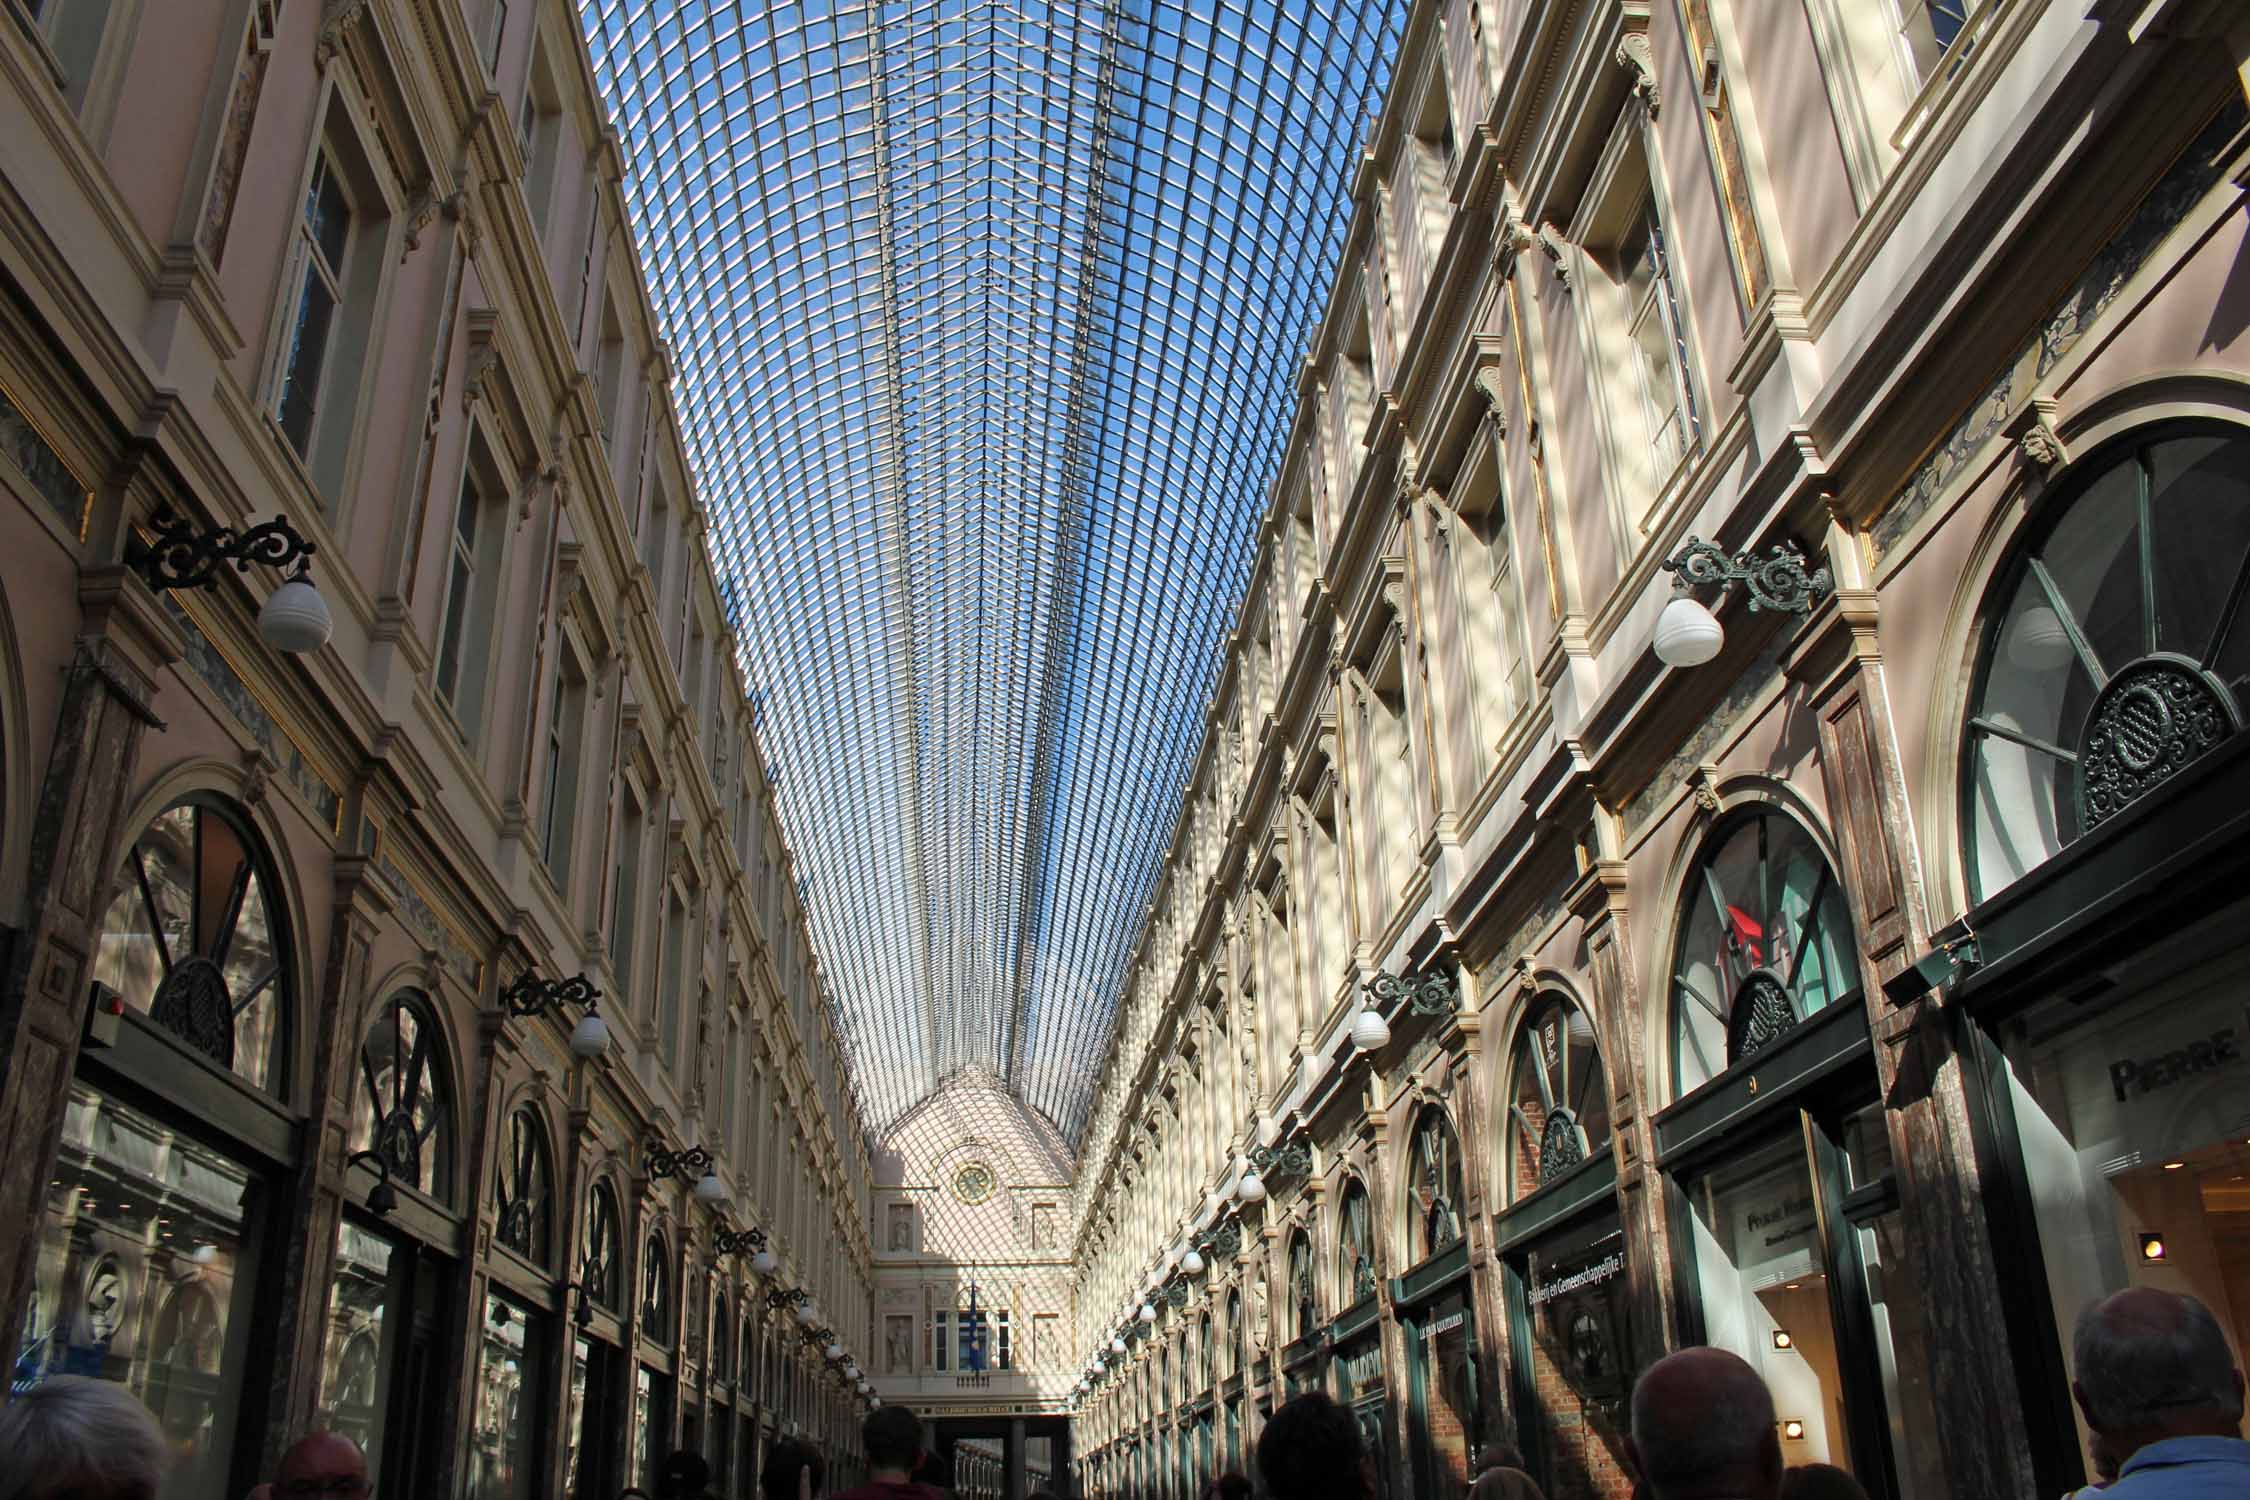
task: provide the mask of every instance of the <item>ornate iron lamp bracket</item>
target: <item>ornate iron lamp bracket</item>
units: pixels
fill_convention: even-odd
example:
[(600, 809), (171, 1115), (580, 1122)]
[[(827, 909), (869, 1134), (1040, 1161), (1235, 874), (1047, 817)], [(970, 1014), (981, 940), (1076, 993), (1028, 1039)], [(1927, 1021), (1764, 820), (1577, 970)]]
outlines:
[(1292, 1175), (1309, 1175), (1312, 1169), (1312, 1160), (1309, 1146), (1301, 1141), (1285, 1141), (1272, 1147), (1254, 1147), (1248, 1153), (1248, 1158), (1254, 1167), (1262, 1176), (1277, 1177)]
[(502, 1003), (509, 1015), (519, 1018), (530, 1018), (559, 1005), (593, 1006), (601, 994), (585, 973), (558, 980), (541, 980), (532, 970), (525, 970), (501, 995)]
[(1829, 569), (1809, 569), (1807, 557), (1795, 541), (1776, 542), (1762, 559), (1749, 547), (1730, 557), (1716, 545), (1691, 536), (1679, 551), (1661, 565), (1675, 576), (1675, 588), (1684, 591), (1703, 585), (1719, 585), (1723, 592), (1738, 582), (1744, 585), (1752, 613), (1765, 609), (1800, 615), (1809, 611), (1812, 601), (1834, 591)]
[(755, 1227), (742, 1231), (734, 1231), (722, 1228), (713, 1238), (714, 1254), (729, 1255), (748, 1251), (754, 1253), (765, 1248), (766, 1236), (761, 1229)]
[(669, 1151), (659, 1145), (651, 1145), (647, 1160), (648, 1175), (652, 1178), (665, 1178), (677, 1175), (700, 1177), (710, 1172), (716, 1163), (713, 1155), (701, 1145), (688, 1146), (678, 1151)]
[(1454, 1014), (1459, 1008), (1459, 990), (1452, 974), (1441, 968), (1434, 968), (1415, 976), (1398, 976), (1377, 972), (1366, 980), (1363, 986), (1375, 1006), (1388, 1007), (1402, 1000), (1412, 1014), (1420, 1016), (1439, 1016)]
[(776, 1289), (766, 1293), (766, 1301), (769, 1308), (777, 1313), (785, 1308), (795, 1308), (807, 1305), (811, 1300), (809, 1294), (799, 1287), (789, 1289)]
[(222, 565), (231, 561), (240, 572), (257, 562), (302, 573), (317, 549), (280, 516), (237, 531), (224, 526), (204, 532), (168, 504), (159, 506), (148, 518), (155, 535), (148, 540), (135, 536), (125, 548), (124, 561), (155, 591), (201, 588), (209, 584)]

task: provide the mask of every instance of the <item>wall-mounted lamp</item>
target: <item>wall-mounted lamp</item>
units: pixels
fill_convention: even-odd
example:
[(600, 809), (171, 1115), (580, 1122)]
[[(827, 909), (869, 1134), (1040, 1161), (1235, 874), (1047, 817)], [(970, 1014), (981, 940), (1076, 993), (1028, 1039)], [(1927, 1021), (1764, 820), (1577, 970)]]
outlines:
[(1700, 666), (1718, 655), (1724, 643), (1724, 630), (1712, 612), (1693, 597), (1693, 588), (1719, 584), (1722, 598), (1737, 582), (1745, 585), (1751, 611), (1771, 610), (1799, 614), (1808, 612), (1814, 599), (1834, 591), (1828, 569), (1809, 570), (1804, 553), (1793, 540), (1776, 543), (1762, 559), (1748, 548), (1730, 557), (1717, 546), (1691, 536), (1679, 551), (1661, 566), (1675, 575), (1676, 596), (1665, 605), (1654, 630), (1652, 644), (1657, 658), (1669, 667)]
[(1794, 1342), (1791, 1333), (1786, 1328), (1774, 1328), (1771, 1334), (1772, 1347), (1777, 1350), (1788, 1350), (1794, 1347)]
[(728, 1196), (725, 1186), (715, 1173), (715, 1157), (701, 1145), (688, 1146), (674, 1153), (659, 1145), (648, 1148), (647, 1169), (649, 1177), (659, 1178), (697, 1174), (693, 1191), (695, 1198), (708, 1203), (723, 1202)]
[(1805, 1424), (1802, 1419), (1790, 1418), (1781, 1422), (1782, 1436), (1786, 1441), (1801, 1441), (1805, 1435)]
[(363, 1162), (371, 1165), (377, 1177), (377, 1182), (366, 1194), (365, 1205), (368, 1212), (377, 1216), (386, 1216), (395, 1210), (398, 1205), (397, 1193), (390, 1183), (391, 1170), (389, 1161), (377, 1150), (365, 1150), (352, 1155), (345, 1164), (346, 1170)]
[(2164, 1237), (2161, 1232), (2140, 1232), (2138, 1239), (2141, 1260), (2145, 1263), (2161, 1263), (2167, 1261), (2167, 1250)]
[(768, 1292), (766, 1298), (769, 1309), (778, 1313), (786, 1308), (792, 1311), (800, 1320), (804, 1318), (811, 1305), (810, 1295), (800, 1288), (777, 1289)]
[(1144, 1325), (1152, 1325), (1158, 1316), (1152, 1303), (1144, 1302), (1139, 1308), (1136, 1315), (1140, 1323)]
[(1284, 1176), (1309, 1174), (1312, 1164), (1310, 1148), (1302, 1142), (1284, 1142), (1273, 1147), (1254, 1147), (1247, 1153), (1249, 1165), (1237, 1182), (1235, 1197), (1245, 1204), (1262, 1201), (1268, 1194), (1264, 1174)]
[(1127, 1344), (1122, 1336), (1112, 1338), (1109, 1345), (1112, 1355), (1121, 1357), (1127, 1353)]
[(230, 563), (243, 572), (254, 562), (291, 570), (258, 611), (260, 637), (277, 651), (294, 654), (316, 650), (330, 639), (333, 627), (330, 611), (309, 577), (309, 560), (318, 550), (281, 517), (237, 531), (226, 526), (204, 531), (165, 503), (148, 517), (153, 539), (130, 538), (123, 559), (154, 592), (210, 586), (223, 564)]
[(1180, 1259), (1180, 1270), (1189, 1276), (1197, 1276), (1203, 1273), (1206, 1264), (1203, 1256), (1196, 1247), (1191, 1246)]
[(523, 1020), (566, 1005), (583, 1006), (585, 1012), (571, 1032), (569, 1047), (576, 1056), (592, 1058), (608, 1050), (610, 1034), (596, 1007), (600, 992), (584, 972), (566, 979), (545, 981), (528, 969), (513, 981), (500, 998), (509, 1015)]

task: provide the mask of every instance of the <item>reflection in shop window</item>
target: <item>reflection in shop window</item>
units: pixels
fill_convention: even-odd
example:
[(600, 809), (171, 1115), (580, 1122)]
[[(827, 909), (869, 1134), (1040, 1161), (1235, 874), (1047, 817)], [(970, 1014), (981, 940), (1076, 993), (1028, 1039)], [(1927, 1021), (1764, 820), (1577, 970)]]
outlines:
[(129, 851), (101, 931), (93, 976), (183, 1043), (256, 1088), (280, 1092), (282, 1025), (289, 985), (268, 902), (272, 884), (255, 839), (229, 815), (201, 802), (170, 807), (150, 823)]
[(351, 1152), (375, 1151), (384, 1159), (392, 1184), (409, 1186), (434, 1199), (446, 1200), (451, 1188), (452, 1102), (433, 1014), (419, 995), (403, 991), (385, 1003), (360, 1048), (358, 1097), (349, 1144)]
[(1609, 1149), (1610, 1117), (1605, 1071), (1588, 1016), (1559, 994), (1541, 999), (1517, 1035), (1511, 1067), (1512, 1088), (1507, 1146), (1512, 1199), (1523, 1197)]
[(1689, 876), (1671, 980), (1677, 1093), (1684, 1095), (1728, 1067), (1769, 1047), (1813, 1013), (1859, 991), (1858, 963), (1848, 907), (1827, 861), (1804, 827), (1780, 811), (1762, 807), (1731, 817), (1708, 839)]
[(395, 1324), (389, 1316), (394, 1259), (401, 1254), (391, 1242), (348, 1221), (339, 1224), (335, 1260), (331, 1269), (319, 1424), (351, 1438), (374, 1460), (381, 1454)]
[(1375, 1293), (1376, 1283), (1371, 1206), (1365, 1186), (1355, 1180), (1347, 1185), (1341, 1201), (1338, 1237), (1338, 1282), (1348, 1307)]
[(1464, 1205), (1460, 1154), (1454, 1130), (1442, 1110), (1433, 1106), (1422, 1111), (1410, 1143), (1408, 1181), (1414, 1217), (1409, 1229), (1411, 1260), (1420, 1261), (1461, 1240)]
[(537, 1364), (541, 1330), (526, 1307), (496, 1293), (488, 1293), (485, 1304), (471, 1438), (471, 1500), (529, 1500), (536, 1488), (539, 1423), (536, 1419)]
[(507, 1133), (507, 1156), (496, 1185), (499, 1212), (497, 1229), (499, 1242), (534, 1263), (544, 1264), (549, 1256), (551, 1216), (551, 1179), (542, 1125), (536, 1112), (524, 1107), (511, 1115)]
[(227, 1473), (246, 1357), (241, 1312), (254, 1288), (236, 1275), (244, 1245), (254, 1238), (260, 1190), (248, 1167), (80, 1084), (68, 1097), (58, 1160), (39, 1225), (34, 1291), (10, 1381), (19, 1392), (57, 1374), (115, 1380), (134, 1392), (153, 1411), (177, 1458), (162, 1500), (227, 1500)]

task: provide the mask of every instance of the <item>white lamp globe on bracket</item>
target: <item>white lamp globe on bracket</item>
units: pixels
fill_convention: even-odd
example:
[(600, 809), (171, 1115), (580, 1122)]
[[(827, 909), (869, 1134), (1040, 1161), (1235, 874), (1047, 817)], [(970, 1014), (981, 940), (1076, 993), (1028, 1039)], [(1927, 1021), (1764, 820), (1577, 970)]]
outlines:
[(1261, 1202), (1267, 1197), (1266, 1187), (1254, 1167), (1245, 1164), (1242, 1174), (1236, 1184), (1235, 1197), (1246, 1205)]
[(1189, 1276), (1199, 1276), (1205, 1271), (1205, 1261), (1197, 1248), (1190, 1246), (1180, 1260), (1180, 1269)]
[(590, 1006), (571, 1032), (568, 1045), (574, 1056), (590, 1059), (607, 1052), (610, 1042), (610, 1033), (606, 1023), (596, 1010)]
[(697, 1182), (693, 1190), (694, 1196), (700, 1201), (708, 1203), (719, 1203), (728, 1200), (729, 1193), (725, 1185), (714, 1171), (706, 1171)]
[(1156, 1320), (1157, 1315), (1155, 1309), (1151, 1303), (1145, 1302), (1139, 1308), (1137, 1314), (1138, 1321), (1145, 1326), (1152, 1325)]
[(303, 561), (262, 604), (257, 620), (260, 637), (275, 650), (291, 654), (309, 653), (328, 643), (334, 625), (329, 607), (309, 578), (309, 567)]
[(761, 1248), (752, 1256), (750, 1265), (753, 1272), (761, 1276), (772, 1275), (778, 1269), (778, 1259), (770, 1249)]
[(1113, 1337), (1110, 1344), (1111, 1354), (1122, 1357), (1127, 1351), (1127, 1346), (1123, 1337)]
[(1715, 658), (1724, 646), (1724, 629), (1711, 611), (1694, 598), (1681, 593), (1668, 601), (1660, 613), (1653, 633), (1652, 644), (1655, 656), (1667, 666), (1684, 668), (1702, 665)]
[(1352, 1025), (1351, 1036), (1354, 1047), (1362, 1053), (1373, 1053), (1387, 1046), (1391, 1039), (1391, 1030), (1382, 1014), (1371, 1004), (1359, 1012)]
[(839, 1342), (832, 1341), (827, 1346), (825, 1352), (827, 1358), (832, 1362), (842, 1360), (845, 1355), (845, 1351)]

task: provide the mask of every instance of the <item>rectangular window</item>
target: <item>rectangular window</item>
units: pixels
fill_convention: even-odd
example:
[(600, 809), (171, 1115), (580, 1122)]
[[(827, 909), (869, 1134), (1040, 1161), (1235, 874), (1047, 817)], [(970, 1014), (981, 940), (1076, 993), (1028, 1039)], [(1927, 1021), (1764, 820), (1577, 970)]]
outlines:
[(545, 861), (558, 886), (567, 891), (571, 850), (578, 811), (579, 767), (583, 737), (585, 678), (568, 648), (562, 649), (546, 727), (541, 824), (541, 838)]
[(302, 458), (310, 460), (315, 424), (337, 312), (344, 299), (346, 254), (350, 247), (353, 215), (342, 176), (327, 149), (319, 151), (299, 221), (299, 281), (289, 354), (280, 390), (279, 421), (285, 435)]
[(464, 732), (473, 739), (480, 725), (501, 545), (506, 527), (498, 513), (503, 501), (481, 444), (474, 443), (466, 464), (448, 544), (434, 688)]
[(46, 45), (60, 73), (62, 92), (74, 112), (83, 111), (101, 59), (117, 0), (28, 0), (27, 7), (33, 30)]
[(1011, 1335), (1011, 1318), (1008, 1310), (1003, 1309), (992, 1313), (993, 1331), (993, 1357), (992, 1368), (1004, 1371), (1013, 1369), (1013, 1351)]
[(609, 947), (612, 968), (619, 986), (631, 988), (640, 879), (641, 850), (645, 820), (641, 809), (628, 790), (624, 795), (614, 863), (614, 885)]
[(931, 1362), (934, 1369), (941, 1373), (950, 1369), (951, 1344), (951, 1317), (948, 1312), (940, 1311), (932, 1315)]
[(489, 77), (497, 78), (499, 67), (499, 54), (504, 37), (509, 6), (507, 0), (487, 0), (482, 51)]
[(1628, 335), (1633, 348), (1638, 393), (1649, 445), (1651, 474), (1661, 483), (1677, 467), (1686, 450), (1686, 401), (1676, 309), (1663, 254), (1663, 237), (1651, 203), (1645, 205), (1633, 229), (1616, 254), (1623, 272), (1628, 312)]
[(665, 1060), (669, 1065), (678, 1058), (681, 1027), (681, 994), (686, 911), (676, 896), (667, 900), (660, 991), (660, 1036)]
[(543, 41), (535, 40), (518, 119), (519, 138), (525, 163), (524, 186), (533, 224), (542, 237), (545, 233), (560, 153), (562, 114), (559, 92), (554, 82)]
[(605, 309), (601, 324), (601, 336), (597, 357), (596, 390), (598, 413), (605, 439), (614, 447), (622, 430), (623, 418), (619, 408), (623, 385), (626, 343), (625, 334), (613, 304)]

